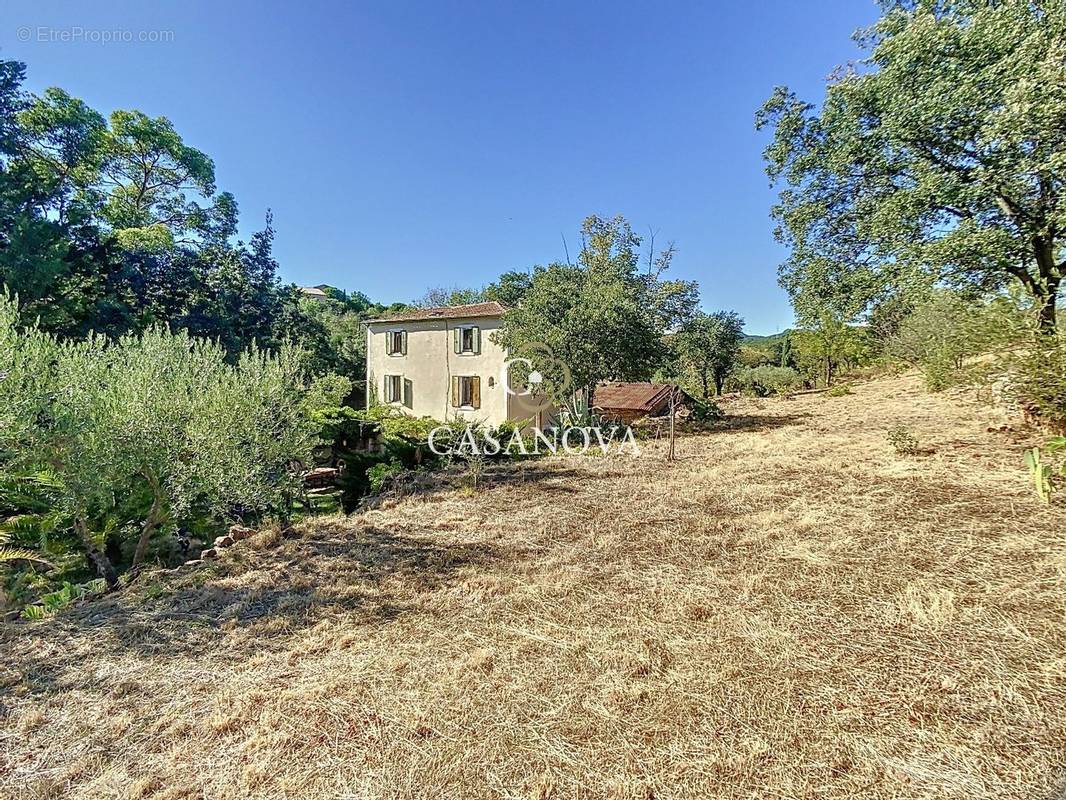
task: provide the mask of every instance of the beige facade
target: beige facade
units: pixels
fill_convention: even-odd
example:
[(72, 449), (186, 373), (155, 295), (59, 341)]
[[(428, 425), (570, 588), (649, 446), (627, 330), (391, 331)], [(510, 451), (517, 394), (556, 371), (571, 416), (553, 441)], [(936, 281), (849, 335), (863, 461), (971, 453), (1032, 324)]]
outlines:
[(496, 426), (506, 420), (519, 420), (532, 416), (520, 399), (505, 390), (507, 352), (493, 340), (492, 334), (499, 329), (503, 315), (453, 316), (460, 309), (448, 309), (449, 315), (437, 318), (414, 318), (372, 321), (367, 324), (367, 367), (368, 403), (385, 403), (413, 416), (449, 421), (459, 419)]

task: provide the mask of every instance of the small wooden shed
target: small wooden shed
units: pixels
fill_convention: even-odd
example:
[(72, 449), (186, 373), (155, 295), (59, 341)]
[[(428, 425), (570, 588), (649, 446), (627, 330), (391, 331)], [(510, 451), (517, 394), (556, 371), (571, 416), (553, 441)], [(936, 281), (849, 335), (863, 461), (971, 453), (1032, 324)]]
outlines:
[(629, 424), (646, 417), (667, 416), (670, 411), (670, 398), (672, 390), (679, 392), (679, 411), (686, 415), (692, 406), (692, 398), (673, 384), (642, 382), (611, 382), (602, 384), (596, 388), (593, 400), (593, 408), (601, 417)]

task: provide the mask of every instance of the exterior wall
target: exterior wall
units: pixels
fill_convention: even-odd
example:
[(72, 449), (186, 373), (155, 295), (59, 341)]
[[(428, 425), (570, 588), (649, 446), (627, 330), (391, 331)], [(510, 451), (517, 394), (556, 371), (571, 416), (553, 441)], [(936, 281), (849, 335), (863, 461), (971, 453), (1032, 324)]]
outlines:
[[(512, 417), (512, 398), (506, 393), (500, 378), (507, 356), (504, 349), (491, 340), (491, 334), (500, 328), (500, 317), (480, 317), (467, 319), (441, 319), (391, 322), (370, 322), (367, 326), (367, 356), (368, 404), (373, 400), (384, 401), (384, 375), (400, 375), (411, 384), (411, 407), (406, 407), (400, 402), (390, 404), (411, 415), (445, 420), (462, 419), (496, 425)], [(451, 380), (453, 376), (480, 376), (480, 409), (458, 409), (451, 406)], [(456, 354), (453, 350), (453, 329), (472, 326), (480, 328), (481, 345), (479, 354)], [(408, 334), (406, 355), (387, 355), (386, 332), (403, 329)]]

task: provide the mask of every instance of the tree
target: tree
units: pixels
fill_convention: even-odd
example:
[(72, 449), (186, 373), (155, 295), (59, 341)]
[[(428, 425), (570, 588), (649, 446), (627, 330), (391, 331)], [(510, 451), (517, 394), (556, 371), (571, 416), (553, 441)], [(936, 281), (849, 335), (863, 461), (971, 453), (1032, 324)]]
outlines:
[[(828, 261), (847, 271), (867, 272), (878, 280), (874, 288), (890, 288), (922, 272), (955, 284), (993, 290), (1015, 280), (1033, 297), (1043, 330), (1055, 329), (1058, 291), (1066, 270), (1066, 103), (1066, 5), (1012, 0), (900, 0), (886, 3), (884, 16), (860, 40), (869, 55), (861, 62), (837, 73), (830, 81), (822, 106), (818, 109), (779, 87), (757, 116), (757, 127), (773, 127), (774, 137), (765, 152), (770, 179), (786, 185), (773, 212), (780, 225), (778, 237), (792, 249), (783, 273), (798, 276)], [(864, 308), (874, 295), (856, 297)]]
[(521, 271), (509, 271), (504, 273), (494, 282), (489, 284), (484, 290), (484, 299), (498, 302), (507, 307), (517, 306), (522, 300), (531, 287), (532, 283), (532, 277), (530, 273)]
[(661, 339), (663, 331), (657, 326), (657, 309), (649, 294), (649, 283), (638, 274), (640, 240), (622, 217), (606, 220), (590, 215), (582, 227), (584, 243), (576, 265), (554, 263), (546, 267), (536, 267), (520, 304), (506, 312), (501, 329), (495, 335), (499, 343), (517, 355), (529, 354), (536, 370), (543, 374), (546, 386), (559, 393), (558, 402), (570, 402), (569, 390), (583, 390), (591, 403), (597, 383), (606, 380), (647, 380), (665, 354)]
[[(120, 111), (112, 113), (103, 148), (100, 184), (107, 197), (99, 212), (126, 248), (165, 249), (177, 243), (220, 243), (226, 241), (236, 230), (236, 204), (231, 194), (223, 193), (215, 197), (214, 163), (206, 154), (186, 144), (166, 117), (151, 118), (140, 111)], [(189, 193), (204, 200), (214, 199), (210, 207), (188, 197)]]
[(690, 375), (700, 387), (704, 398), (709, 397), (711, 384), (718, 395), (722, 393), (726, 378), (738, 363), (744, 321), (733, 311), (719, 311), (711, 314), (698, 313), (674, 338), (672, 344), (677, 353), (677, 361), (681, 374)]
[(438, 307), (471, 304), (481, 302), (485, 299), (482, 289), (455, 287), (436, 287), (428, 289), (421, 298), (413, 303), (416, 307)]
[(134, 569), (144, 563), (157, 536), (185, 528), (210, 528), (235, 519), (257, 518), (269, 511), (284, 513), (285, 501), (294, 489), (293, 463), (308, 462), (315, 429), (301, 407), (304, 392), (299, 354), (284, 348), (276, 355), (250, 348), (232, 365), (218, 343), (156, 328), (112, 342), (100, 336), (65, 343), (31, 324), (21, 329), (13, 299), (0, 297), (0, 478), (47, 475), (54, 492), (50, 505), (56, 528), (69, 533), (107, 584), (116, 586), (118, 570), (112, 546)]

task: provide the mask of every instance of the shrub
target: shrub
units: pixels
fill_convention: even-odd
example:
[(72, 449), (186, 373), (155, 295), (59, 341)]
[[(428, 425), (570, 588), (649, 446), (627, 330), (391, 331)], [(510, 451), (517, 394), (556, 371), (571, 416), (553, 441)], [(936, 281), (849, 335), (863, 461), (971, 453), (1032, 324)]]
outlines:
[(1059, 333), (1040, 336), (1034, 345), (1026, 350), (1017, 360), (1013, 391), (1020, 402), (1031, 409), (1038, 421), (1054, 432), (1066, 433), (1066, 334)]
[(999, 297), (988, 301), (966, 297), (948, 290), (936, 290), (902, 321), (896, 334), (886, 345), (886, 353), (922, 370), (927, 386), (932, 391), (940, 391), (956, 384), (971, 382), (977, 375), (966, 364), (967, 359), (1012, 345), (1024, 339), (1027, 332), (1025, 315), (1015, 301), (1008, 297)]
[(730, 377), (729, 385), (732, 389), (760, 396), (783, 393), (804, 387), (804, 382), (799, 373), (790, 367), (760, 366), (738, 370)]
[(837, 383), (827, 389), (826, 395), (830, 397), (840, 397), (852, 394), (850, 386), (845, 383)]
[(404, 472), (404, 466), (395, 460), (388, 462), (380, 462), (370, 467), (366, 473), (370, 492), (374, 494), (379, 494), (393, 477)]
[(918, 440), (905, 426), (897, 425), (888, 431), (886, 437), (888, 442), (893, 448), (897, 455), (904, 456), (910, 456), (917, 455), (920, 451), (920, 446)]

